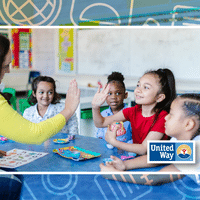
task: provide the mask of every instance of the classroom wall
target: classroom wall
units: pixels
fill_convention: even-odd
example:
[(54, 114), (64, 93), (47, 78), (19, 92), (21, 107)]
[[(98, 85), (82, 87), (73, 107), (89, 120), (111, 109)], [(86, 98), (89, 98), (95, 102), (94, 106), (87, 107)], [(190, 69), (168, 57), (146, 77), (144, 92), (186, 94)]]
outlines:
[(56, 29), (53, 29), (44, 28), (40, 29), (33, 29), (32, 34), (33, 48), (32, 46), (33, 54), (33, 68), (34, 70), (38, 70), (40, 71), (42, 75), (48, 75), (50, 76), (54, 74), (55, 72), (55, 65), (56, 53), (55, 49), (56, 43), (56, 36), (55, 38), (56, 33)]
[(58, 90), (65, 92), (67, 90), (66, 86), (72, 78), (76, 78), (81, 86), (87, 87), (88, 83), (92, 83), (96, 87), (98, 79), (105, 83), (107, 75), (114, 71), (120, 71), (125, 75), (126, 85), (129, 87), (134, 87), (139, 79), (146, 70), (152, 69), (156, 69), (160, 67), (169, 67), (174, 73), (176, 78), (178, 90), (187, 91), (199, 91), (200, 79), (199, 81), (200, 73), (199, 63), (200, 55), (199, 47), (200, 45), (200, 28), (162, 28), (158, 29), (152, 28), (145, 28), (95, 29), (77, 30), (77, 36), (76, 40), (77, 44), (76, 53), (76, 59), (77, 71), (75, 75), (57, 75), (55, 70), (57, 55), (55, 54), (56, 50), (56, 29), (33, 29), (33, 68), (41, 71), (43, 75), (52, 75), (58, 82)]
[[(167, 28), (163, 29), (147, 28), (143, 29), (139, 28), (132, 29), (126, 28), (115, 29), (99, 29), (77, 30), (77, 46), (76, 50), (77, 70), (76, 74), (81, 75), (105, 75), (110, 74), (113, 70), (121, 71), (124, 75), (134, 77), (140, 77), (146, 70), (154, 68), (165, 67), (170, 68), (178, 79), (194, 79), (198, 80), (200, 76), (199, 63), (200, 53), (199, 49), (200, 43), (200, 28)], [(57, 49), (56, 36), (57, 32), (56, 29), (33, 29), (33, 68), (40, 70), (42, 74), (51, 75), (56, 73), (55, 67), (56, 63), (56, 47)]]
[(188, 28), (136, 28), (128, 28), (118, 29), (115, 28), (111, 29), (98, 29), (78, 30), (77, 39), (77, 53), (78, 57), (77, 61), (79, 74), (91, 74), (100, 75), (109, 74), (114, 70), (121, 71), (125, 76), (140, 77), (146, 71), (150, 69), (154, 69), (166, 67), (170, 68), (178, 79), (199, 79), (200, 75), (199, 63), (200, 53), (199, 49), (200, 43), (200, 29)]
[[(113, 71), (121, 71), (125, 76), (125, 82), (127, 87), (131, 87), (134, 89), (138, 80), (147, 69), (155, 69), (161, 67), (168, 67), (174, 72), (177, 84), (177, 90), (182, 91), (200, 91), (199, 87), (200, 83), (200, 70), (199, 65), (200, 53), (199, 49), (200, 43), (200, 28), (164, 28), (156, 29), (152, 28), (134, 28), (94, 29), (96, 28), (84, 30), (86, 29), (77, 30), (76, 47), (76, 74), (62, 75), (56, 73), (58, 65), (57, 40), (57, 29), (53, 28), (33, 28), (32, 33), (32, 38), (33, 44), (32, 48), (33, 56), (33, 66), (31, 70), (39, 70), (42, 75), (46, 75), (53, 76), (57, 81), (57, 87), (60, 92), (66, 93), (69, 81), (73, 78), (77, 79), (79, 86), (87, 87), (88, 83), (97, 86), (97, 81), (100, 80), (104, 85), (106, 82), (107, 74), (109, 74)], [(14, 85), (10, 85), (10, 79), (16, 80), (16, 70), (11, 70), (11, 74), (5, 76), (6, 87), (14, 87)], [(23, 82), (19, 88), (27, 89)], [(20, 80), (18, 72), (17, 77)]]

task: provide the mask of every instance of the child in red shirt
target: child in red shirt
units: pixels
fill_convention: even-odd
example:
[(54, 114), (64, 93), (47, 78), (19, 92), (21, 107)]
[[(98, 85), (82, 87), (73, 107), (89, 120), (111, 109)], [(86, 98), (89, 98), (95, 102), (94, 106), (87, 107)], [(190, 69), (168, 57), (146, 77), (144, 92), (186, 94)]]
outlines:
[(102, 91), (98, 90), (94, 97), (92, 102), (93, 116), (94, 121), (95, 125), (99, 128), (108, 126), (115, 122), (127, 121), (131, 121), (132, 132), (133, 144), (124, 143), (116, 140), (116, 132), (111, 132), (107, 133), (105, 137), (106, 141), (115, 147), (119, 148), (126, 151), (133, 152), (140, 155), (146, 154), (147, 150), (147, 140), (154, 140), (167, 139), (167, 136), (165, 134), (165, 117), (168, 113), (172, 102), (176, 96), (175, 81), (173, 73), (168, 69), (157, 69), (159, 70), (150, 71), (146, 72), (140, 79), (134, 92), (136, 105), (135, 107), (129, 108), (124, 109), (116, 114), (108, 117), (102, 117), (100, 113), (100, 107), (105, 101), (108, 95), (109, 88), (109, 84), (104, 87)]

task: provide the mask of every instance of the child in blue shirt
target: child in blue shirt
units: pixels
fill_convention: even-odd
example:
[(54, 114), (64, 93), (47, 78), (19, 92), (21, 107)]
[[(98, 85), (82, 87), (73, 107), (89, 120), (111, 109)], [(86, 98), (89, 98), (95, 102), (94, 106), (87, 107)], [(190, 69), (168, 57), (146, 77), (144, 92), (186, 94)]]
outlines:
[[(124, 77), (121, 73), (117, 72), (111, 72), (113, 73), (109, 75), (108, 78), (107, 85), (108, 83), (110, 84), (110, 88), (108, 97), (107, 97), (106, 101), (109, 106), (109, 108), (101, 112), (101, 115), (104, 117), (110, 116), (115, 114), (123, 109), (127, 107), (125, 103), (123, 103), (124, 99), (126, 99), (128, 96), (128, 92), (127, 94), (124, 82)], [(125, 127), (126, 132), (125, 134), (117, 137), (117, 140), (124, 142), (131, 142), (132, 136), (132, 131), (131, 126), (129, 121), (127, 121), (123, 123), (124, 129)], [(98, 138), (105, 139), (105, 135), (107, 130), (107, 128), (98, 128), (96, 133), (96, 137)], [(107, 144), (108, 149), (109, 148), (113, 148), (114, 147), (110, 144)]]

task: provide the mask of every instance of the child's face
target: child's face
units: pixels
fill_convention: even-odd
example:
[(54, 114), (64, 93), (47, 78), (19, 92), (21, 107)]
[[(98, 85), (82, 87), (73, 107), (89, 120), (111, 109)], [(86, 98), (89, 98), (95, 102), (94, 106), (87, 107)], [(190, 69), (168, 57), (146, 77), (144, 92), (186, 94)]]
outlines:
[(37, 87), (36, 94), (33, 95), (36, 97), (39, 107), (40, 106), (47, 106), (53, 101), (54, 95), (54, 89), (53, 84), (49, 82), (42, 81), (38, 83)]
[(123, 100), (126, 99), (128, 94), (124, 92), (126, 91), (124, 89), (122, 85), (122, 84), (116, 81), (112, 81), (114, 82), (109, 83), (110, 87), (109, 93), (107, 94), (109, 94), (106, 100), (107, 104), (111, 107), (112, 111), (119, 111), (124, 107), (123, 104)]
[(164, 99), (164, 95), (162, 94), (157, 95), (160, 89), (159, 78), (152, 74), (146, 74), (142, 76), (138, 82), (136, 89), (134, 90), (135, 100), (136, 103), (142, 105), (151, 105), (161, 101), (160, 97), (163, 96)]
[(182, 108), (183, 102), (184, 101), (179, 98), (176, 98), (172, 103), (171, 105), (170, 112), (165, 118), (166, 121), (165, 126), (165, 131), (168, 136), (174, 137), (178, 139), (184, 131), (184, 126), (185, 114)]

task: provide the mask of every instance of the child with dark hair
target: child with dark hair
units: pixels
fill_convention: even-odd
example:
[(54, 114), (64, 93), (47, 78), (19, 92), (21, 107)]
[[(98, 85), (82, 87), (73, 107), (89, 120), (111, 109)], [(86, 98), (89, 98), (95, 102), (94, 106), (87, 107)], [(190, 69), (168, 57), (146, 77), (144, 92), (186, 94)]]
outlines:
[[(39, 76), (33, 80), (32, 85), (32, 93), (30, 97), (29, 98), (29, 104), (33, 106), (26, 109), (23, 114), (23, 117), (34, 123), (38, 123), (54, 116), (64, 109), (65, 105), (66, 104), (60, 103), (61, 96), (56, 92), (56, 85), (54, 79), (50, 77), (46, 76)], [(78, 124), (76, 115), (74, 112), (74, 115), (70, 118), (66, 124), (62, 129), (60, 132), (64, 133), (68, 133), (72, 135), (78, 134)]]
[[(165, 117), (166, 121), (165, 125), (166, 129), (166, 134), (171, 137), (172, 137), (170, 141), (185, 140), (194, 140), (196, 144), (196, 164), (171, 164), (166, 166), (162, 168), (159, 172), (180, 172), (188, 176), (198, 183), (198, 181), (195, 176), (189, 173), (200, 173), (200, 94), (184, 94), (179, 96), (172, 102), (171, 107), (169, 114)], [(117, 172), (139, 168), (152, 167), (159, 165), (160, 164), (155, 164), (147, 163), (147, 155), (144, 155), (131, 160), (123, 161), (116, 157), (112, 156), (113, 162), (108, 163), (105, 165), (100, 163), (101, 171), (106, 172)], [(170, 175), (150, 175), (146, 174), (146, 180), (149, 179), (148, 184), (155, 185), (159, 185), (168, 182), (174, 181), (183, 177), (184, 176), (180, 174), (176, 176)], [(142, 179), (145, 175), (138, 174), (136, 177), (134, 174), (131, 174), (126, 176), (120, 175), (104, 175), (105, 178), (140, 184), (147, 184)]]
[[(127, 94), (124, 82), (124, 77), (121, 73), (117, 72), (111, 72), (113, 73), (109, 75), (107, 79), (108, 79), (107, 84), (110, 84), (110, 88), (108, 92), (108, 97), (107, 95), (106, 101), (109, 106), (109, 108), (101, 112), (101, 115), (104, 117), (111, 116), (117, 113), (123, 109), (128, 107), (127, 106), (123, 101), (128, 97), (128, 92)], [(124, 142), (130, 141), (132, 138), (132, 134), (130, 122), (127, 121), (123, 123), (123, 127), (125, 128), (126, 133), (117, 137), (117, 140)], [(107, 130), (107, 128), (98, 128), (96, 133), (96, 137), (99, 138), (105, 139), (105, 135)], [(114, 147), (110, 144), (107, 144), (107, 147), (111, 149)]]
[(109, 126), (115, 122), (119, 122), (130, 121), (132, 129), (132, 134), (133, 144), (125, 143), (121, 142), (116, 139), (116, 133), (111, 131), (109, 127), (105, 136), (106, 141), (115, 147), (119, 148), (126, 151), (135, 153), (141, 155), (146, 154), (147, 150), (147, 140), (155, 140), (168, 139), (168, 137), (165, 133), (165, 116), (168, 114), (170, 106), (172, 102), (176, 96), (175, 81), (173, 73), (168, 69), (157, 69), (159, 70), (150, 71), (146, 72), (140, 79), (135, 90), (134, 91), (136, 106), (129, 108), (124, 109), (113, 115), (112, 116), (104, 117), (100, 114), (100, 107), (104, 102), (109, 95), (110, 83), (108, 83), (100, 92), (100, 87), (95, 95), (92, 102), (93, 116), (94, 121), (96, 128), (105, 127)]

